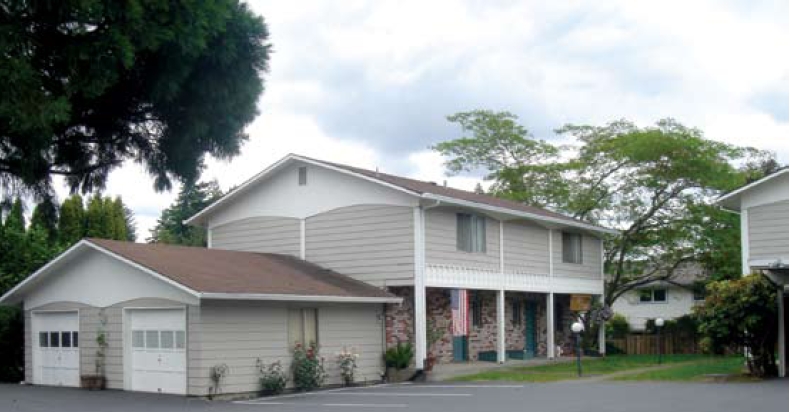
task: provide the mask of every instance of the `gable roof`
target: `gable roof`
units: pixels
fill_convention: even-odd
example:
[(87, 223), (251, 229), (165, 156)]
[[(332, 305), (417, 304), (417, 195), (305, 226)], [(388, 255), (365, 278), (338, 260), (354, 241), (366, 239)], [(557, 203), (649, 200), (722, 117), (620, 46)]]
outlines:
[(19, 300), (19, 294), (35, 279), (46, 274), (55, 262), (80, 249), (91, 248), (138, 268), (201, 299), (269, 300), (398, 303), (402, 300), (379, 288), (291, 256), (276, 254), (232, 251), (160, 244), (147, 244), (91, 238), (83, 240), (35, 273), (0, 298), (0, 302)]
[(716, 199), (715, 203), (729, 210), (740, 210), (740, 196), (746, 192), (778, 177), (788, 173), (789, 170), (787, 166), (786, 166), (762, 178), (731, 191), (721, 195)]
[(503, 213), (516, 215), (520, 217), (580, 228), (602, 233), (617, 234), (618, 231), (596, 225), (558, 213), (512, 201), (488, 195), (442, 186), (432, 182), (428, 182), (379, 172), (347, 165), (320, 160), (294, 154), (290, 154), (260, 173), (248, 180), (232, 192), (226, 195), (185, 221), (188, 224), (196, 223), (198, 219), (210, 213), (219, 206), (247, 190), (255, 183), (292, 161), (299, 161), (326, 168), (384, 185), (417, 197), (475, 208), (485, 209)]

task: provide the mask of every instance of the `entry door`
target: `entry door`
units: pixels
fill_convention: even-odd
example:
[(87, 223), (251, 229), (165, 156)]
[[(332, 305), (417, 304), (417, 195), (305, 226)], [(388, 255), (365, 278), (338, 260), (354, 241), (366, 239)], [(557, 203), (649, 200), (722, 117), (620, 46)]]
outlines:
[(33, 336), (33, 380), (34, 384), (78, 387), (79, 383), (79, 321), (78, 312), (48, 312), (34, 313), (32, 318)]
[(185, 313), (183, 309), (141, 309), (129, 311), (131, 346), (130, 353), (131, 379), (131, 390), (135, 391), (180, 394), (186, 394), (186, 324)]
[(536, 302), (526, 302), (525, 309), (525, 351), (527, 357), (533, 357), (535, 356), (537, 344), (536, 339)]
[(461, 362), (468, 360), (468, 336), (453, 336), (453, 360)]

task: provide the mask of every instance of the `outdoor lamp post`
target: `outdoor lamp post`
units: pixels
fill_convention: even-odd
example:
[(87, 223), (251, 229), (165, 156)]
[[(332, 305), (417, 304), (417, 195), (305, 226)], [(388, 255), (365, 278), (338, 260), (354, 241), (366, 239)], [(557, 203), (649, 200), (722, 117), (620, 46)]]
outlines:
[(583, 325), (579, 322), (574, 322), (571, 327), (572, 332), (575, 334), (576, 344), (577, 366), (577, 370), (579, 378), (582, 376), (581, 355), (581, 338), (580, 334), (583, 329)]
[(663, 342), (661, 336), (661, 330), (665, 323), (663, 318), (658, 318), (655, 320), (655, 324), (657, 332), (657, 336), (658, 344), (657, 343), (658, 351), (658, 364), (662, 364)]

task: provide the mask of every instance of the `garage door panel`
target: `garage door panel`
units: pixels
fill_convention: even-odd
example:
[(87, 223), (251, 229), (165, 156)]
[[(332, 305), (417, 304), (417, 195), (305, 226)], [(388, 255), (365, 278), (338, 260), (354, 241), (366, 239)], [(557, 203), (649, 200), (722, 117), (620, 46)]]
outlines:
[(131, 310), (130, 324), (131, 384), (133, 390), (140, 391), (182, 394), (186, 394), (186, 328), (185, 313), (183, 309), (155, 309), (150, 310)]
[(33, 380), (35, 384), (79, 387), (80, 362), (79, 343), (80, 339), (79, 328), (79, 317), (78, 312), (42, 312), (33, 314), (32, 321), (33, 337)]

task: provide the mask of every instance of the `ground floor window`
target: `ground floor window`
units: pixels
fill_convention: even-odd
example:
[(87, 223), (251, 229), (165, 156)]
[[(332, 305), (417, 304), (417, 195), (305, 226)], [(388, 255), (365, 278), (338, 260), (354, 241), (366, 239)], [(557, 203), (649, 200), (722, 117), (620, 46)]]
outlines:
[(293, 308), (288, 310), (288, 329), (289, 345), (294, 346), (298, 344), (306, 347), (311, 344), (318, 344), (317, 315), (317, 309), (313, 308)]

